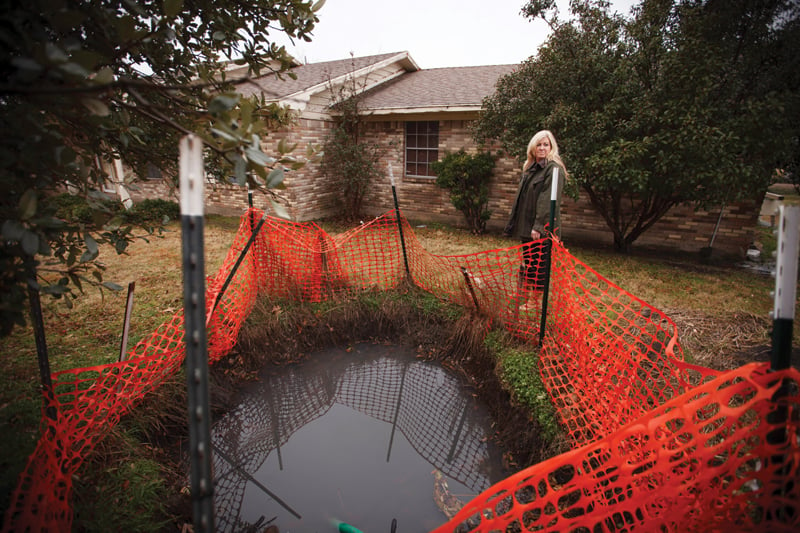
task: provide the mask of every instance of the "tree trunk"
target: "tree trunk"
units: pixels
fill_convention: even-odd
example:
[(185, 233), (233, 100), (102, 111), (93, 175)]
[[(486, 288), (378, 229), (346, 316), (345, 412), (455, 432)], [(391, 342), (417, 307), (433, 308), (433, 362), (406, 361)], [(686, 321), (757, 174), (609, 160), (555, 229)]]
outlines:
[(629, 254), (631, 250), (632, 246), (632, 242), (629, 238), (629, 236), (622, 235), (616, 228), (613, 232), (614, 236), (613, 246), (616, 252), (623, 254)]

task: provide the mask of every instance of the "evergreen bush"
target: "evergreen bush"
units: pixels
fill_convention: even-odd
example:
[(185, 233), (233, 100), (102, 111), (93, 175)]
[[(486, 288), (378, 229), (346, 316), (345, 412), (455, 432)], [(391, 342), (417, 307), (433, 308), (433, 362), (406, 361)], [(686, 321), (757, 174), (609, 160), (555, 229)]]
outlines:
[(157, 198), (155, 199), (146, 199), (136, 203), (132, 208), (125, 213), (125, 219), (128, 223), (133, 224), (145, 225), (152, 224), (165, 224), (171, 220), (178, 220), (180, 217), (180, 205), (176, 202)]
[(436, 185), (449, 190), (451, 203), (465, 215), (469, 229), (475, 234), (481, 234), (485, 232), (486, 224), (492, 213), (488, 210), (489, 190), (488, 186), (495, 163), (495, 159), (490, 152), (482, 152), (472, 155), (462, 149), (453, 153), (447, 153), (442, 160), (431, 163), (431, 167), (437, 176)]
[(68, 222), (79, 223), (96, 227), (101, 227), (113, 216), (124, 210), (122, 204), (117, 198), (95, 198), (89, 199), (82, 195), (67, 193), (63, 193), (50, 197), (49, 201), (55, 209), (55, 216)]

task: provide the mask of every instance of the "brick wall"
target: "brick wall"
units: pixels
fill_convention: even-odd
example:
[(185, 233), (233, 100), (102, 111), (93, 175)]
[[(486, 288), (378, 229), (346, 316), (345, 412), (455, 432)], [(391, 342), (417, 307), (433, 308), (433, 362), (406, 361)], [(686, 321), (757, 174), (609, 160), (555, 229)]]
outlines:
[[(634, 248), (645, 248), (691, 252), (697, 252), (710, 245), (713, 236), (713, 249), (731, 255), (743, 256), (748, 246), (755, 238), (759, 208), (758, 203), (754, 201), (745, 201), (724, 207), (721, 219), (719, 209), (709, 211), (703, 210), (696, 210), (690, 205), (681, 205), (674, 208), (635, 241)], [(562, 236), (566, 243), (570, 241), (608, 246), (613, 245), (613, 236), (601, 216), (596, 213), (585, 193), (581, 192), (577, 201), (567, 198), (562, 200)], [(719, 219), (719, 226), (714, 234)]]
[[(447, 191), (438, 187), (432, 179), (403, 177), (404, 161), (403, 149), (404, 127), (401, 121), (371, 123), (366, 141), (378, 143), (384, 150), (381, 169), (391, 165), (394, 176), (399, 206), (409, 219), (422, 222), (429, 221), (465, 226), (463, 214), (451, 205)], [(709, 245), (719, 217), (719, 211), (695, 211), (692, 206), (684, 205), (673, 209), (634, 243), (635, 247), (661, 248), (695, 252)], [(567, 241), (613, 245), (613, 237), (603, 218), (592, 207), (586, 194), (582, 192), (577, 201), (565, 196), (562, 201), (562, 237)], [(757, 203), (751, 201), (728, 206), (724, 210), (712, 247), (722, 252), (742, 256), (749, 243), (753, 241), (759, 210)], [(512, 157), (505, 156), (497, 160), (490, 186), (489, 209), (492, 213), (487, 225), (488, 230), (499, 231), (505, 226), (515, 198), (521, 173), (521, 162)], [(468, 151), (475, 151), (475, 146), (468, 128), (468, 121), (443, 119), (440, 123), (440, 155), (464, 148)], [(364, 208), (367, 214), (377, 215), (393, 208), (391, 187), (388, 176), (367, 195)], [(495, 154), (499, 149), (495, 146), (488, 148)]]
[[(246, 187), (230, 184), (215, 184), (207, 182), (205, 186), (205, 209), (207, 213), (231, 216), (240, 216), (248, 207), (248, 192)], [(179, 202), (180, 200), (178, 191), (170, 188), (171, 180), (146, 180), (136, 183), (136, 187), (129, 189), (133, 201), (137, 202), (147, 198), (159, 198)], [(268, 201), (263, 195), (254, 194), (253, 201), (254, 206), (262, 209), (266, 208)]]
[[(285, 180), (286, 189), (278, 193), (288, 201), (288, 212), (293, 219), (299, 221), (315, 220), (333, 216), (336, 212), (337, 198), (333, 189), (327, 185), (325, 177), (320, 170), (319, 163), (309, 162), (301, 169), (287, 172)], [(292, 154), (299, 159), (305, 158), (307, 147), (314, 146), (321, 150), (332, 124), (330, 121), (302, 118), (290, 129), (270, 134), (265, 140), (263, 149), (270, 155), (277, 154), (278, 143), (282, 138), (288, 145), (296, 145)]]
[[(448, 191), (437, 186), (433, 178), (404, 177), (404, 122), (400, 121), (370, 123), (365, 139), (381, 146), (383, 153), (379, 166), (386, 174), (382, 182), (368, 193), (365, 199), (365, 212), (373, 216), (394, 208), (391, 184), (388, 174), (390, 166), (394, 176), (395, 186), (399, 205), (405, 216), (413, 220), (465, 225), (463, 214), (452, 206)], [(491, 183), (489, 208), (493, 213), (488, 225), (500, 226), (504, 224), (503, 218), (507, 216), (514, 198), (518, 178), (514, 169), (515, 162), (500, 158), (496, 165)], [(440, 158), (447, 152), (455, 152), (462, 148), (473, 153), (476, 149), (467, 128), (468, 122), (463, 120), (444, 120), (439, 122), (439, 154)]]
[[(368, 124), (364, 141), (378, 144), (383, 149), (379, 166), (385, 174), (366, 194), (364, 206), (365, 215), (376, 216), (394, 208), (389, 168), (393, 174), (399, 205), (406, 217), (416, 222), (439, 222), (462, 226), (466, 225), (462, 214), (452, 206), (447, 191), (438, 187), (433, 179), (404, 177), (404, 123), (400, 121), (376, 121)], [(693, 252), (709, 246), (719, 215), (719, 211), (696, 211), (690, 206), (679, 206), (658, 222), (634, 243), (634, 247), (662, 248)], [(335, 215), (338, 209), (335, 192), (326, 183), (317, 163), (310, 163), (298, 171), (289, 171), (285, 180), (288, 189), (278, 192), (289, 201), (288, 211), (293, 219), (299, 221), (317, 220)], [(584, 192), (576, 201), (565, 196), (562, 202), (562, 236), (566, 242), (590, 242), (611, 246), (613, 238), (604, 221), (591, 206)], [(714, 250), (742, 256), (749, 243), (753, 241), (760, 207), (754, 201), (725, 207), (713, 244)], [(504, 227), (512, 207), (521, 173), (521, 163), (514, 158), (504, 157), (497, 161), (490, 187), (489, 209), (493, 212), (486, 226), (496, 232)], [(322, 146), (331, 125), (330, 121), (301, 119), (293, 128), (273, 133), (265, 139), (264, 148), (268, 154), (277, 154), (277, 143), (282, 139), (297, 146), (294, 153), (302, 157), (309, 145)], [(213, 214), (240, 215), (248, 206), (247, 188), (234, 185), (208, 184), (206, 188), (206, 211)], [(446, 151), (475, 150), (466, 120), (440, 120), (440, 158)], [(138, 184), (138, 191), (130, 191), (134, 201), (149, 197), (178, 199), (177, 192), (166, 190), (166, 180), (147, 180)], [(253, 199), (254, 207), (269, 209), (268, 197), (256, 191)], [(490, 147), (493, 153), (497, 153), (497, 147)]]
[[(282, 201), (293, 220), (301, 221), (313, 220), (332, 216), (337, 211), (334, 193), (326, 185), (317, 163), (309, 163), (298, 171), (287, 170), (284, 182), (287, 188), (276, 192), (286, 201)], [(288, 145), (297, 144), (292, 154), (299, 159), (305, 158), (306, 150), (311, 144), (321, 148), (326, 134), (330, 127), (330, 123), (325, 121), (301, 119), (289, 130), (285, 129), (270, 133), (263, 141), (263, 150), (270, 155), (276, 156), (278, 143), (284, 139)], [(207, 183), (205, 189), (206, 213), (237, 216), (244, 212), (248, 206), (248, 187), (234, 184)], [(161, 198), (179, 201), (178, 191), (169, 189), (171, 180), (141, 180), (130, 192), (134, 202), (147, 198)], [(253, 191), (253, 207), (268, 211), (271, 207), (269, 196), (261, 192)]]

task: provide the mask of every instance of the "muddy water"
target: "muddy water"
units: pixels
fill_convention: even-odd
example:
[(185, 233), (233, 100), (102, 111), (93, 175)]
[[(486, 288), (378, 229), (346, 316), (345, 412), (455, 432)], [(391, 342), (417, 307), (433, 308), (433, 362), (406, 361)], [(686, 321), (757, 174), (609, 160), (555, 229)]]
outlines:
[(389, 532), (395, 519), (397, 533), (429, 531), (447, 520), (446, 511), (503, 478), (501, 451), (486, 438), (493, 433), (488, 413), (458, 376), (436, 364), (417, 360), (409, 350), (393, 346), (360, 344), (348, 349), (335, 349), (315, 354), (301, 364), (264, 369), (262, 380), (243, 392), (240, 404), (217, 422), (213, 428), (216, 526), (218, 531), (263, 531), (265, 523), (275, 524), (280, 532), (335, 532), (340, 520), (366, 532)]

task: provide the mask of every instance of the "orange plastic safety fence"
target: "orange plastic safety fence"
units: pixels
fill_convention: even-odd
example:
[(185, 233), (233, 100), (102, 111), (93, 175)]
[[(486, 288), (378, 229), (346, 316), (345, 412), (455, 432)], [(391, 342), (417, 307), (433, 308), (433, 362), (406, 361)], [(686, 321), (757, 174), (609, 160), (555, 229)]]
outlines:
[(677, 338), (677, 328), (663, 313), (613, 284), (573, 257), (560, 242), (553, 244), (549, 314), (550, 336), (540, 355), (540, 371), (546, 386), (574, 445), (579, 446), (605, 436), (706, 379), (720, 375), (715, 371), (685, 363)]
[[(797, 491), (797, 372), (769, 373), (759, 365), (724, 374), (684, 363), (674, 324), (660, 312), (596, 274), (554, 242), (547, 321), (539, 371), (576, 450), (526, 470), (488, 489), (437, 531), (572, 530), (621, 530), (643, 525), (669, 530), (702, 529), (704, 524), (797, 525), (794, 509), (777, 491)], [(422, 247), (406, 221), (393, 211), (334, 237), (312, 223), (299, 224), (264, 216), (252, 208), (242, 219), (239, 230), (219, 272), (208, 278), (206, 295), (209, 362), (214, 363), (230, 351), (259, 294), (317, 302), (343, 292), (392, 289), (407, 279), (437, 296), (472, 309), (500, 323), (522, 339), (538, 341), (544, 257), (525, 245), (458, 256), (433, 256)], [(43, 414), (41, 438), (21, 477), (3, 524), (6, 531), (69, 531), (72, 519), (70, 503), (72, 478), (97, 442), (149, 392), (178, 371), (184, 361), (183, 313), (178, 312), (132, 349), (124, 362), (66, 371), (54, 375), (54, 398), (45, 404), (57, 413), (54, 420)], [(791, 385), (779, 403), (771, 400), (781, 376)]]
[[(604, 438), (514, 474), (467, 503), (453, 519), (434, 532), (468, 531), (495, 532), (518, 531), (602, 532), (611, 531), (798, 531), (798, 451), (800, 394), (797, 370), (771, 373), (764, 364), (750, 364), (720, 376), (670, 400)], [(779, 384), (785, 383), (784, 395), (779, 394)]]

